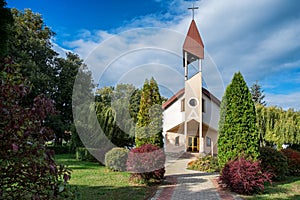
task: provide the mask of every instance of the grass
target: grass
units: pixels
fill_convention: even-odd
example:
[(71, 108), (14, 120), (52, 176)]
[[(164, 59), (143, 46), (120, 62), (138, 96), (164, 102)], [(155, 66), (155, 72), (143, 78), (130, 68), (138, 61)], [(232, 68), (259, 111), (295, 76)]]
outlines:
[(263, 194), (260, 194), (252, 196), (242, 196), (243, 199), (250, 200), (254, 199), (257, 200), (294, 200), (298, 199), (300, 200), (300, 177), (287, 177), (287, 180), (280, 182), (275, 182), (271, 185), (267, 185)]
[(77, 161), (74, 155), (66, 154), (61, 155), (57, 155), (55, 156), (57, 163), (66, 165), (73, 170), (71, 176), (70, 184), (78, 187), (80, 195), (80, 199), (89, 200), (96, 200), (100, 199), (111, 200), (117, 200), (122, 199), (127, 200), (140, 200), (148, 198), (153, 192), (155, 188), (153, 187), (142, 185), (134, 185), (129, 182), (129, 178), (130, 174), (125, 172), (113, 172), (109, 170), (105, 167), (93, 162)]

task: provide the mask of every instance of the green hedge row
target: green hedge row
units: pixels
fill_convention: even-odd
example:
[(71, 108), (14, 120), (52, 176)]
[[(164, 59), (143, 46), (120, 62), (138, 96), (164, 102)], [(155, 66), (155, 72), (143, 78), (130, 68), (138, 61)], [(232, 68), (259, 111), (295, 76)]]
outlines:
[(47, 149), (53, 150), (55, 153), (56, 154), (67, 154), (72, 153), (70, 147), (68, 146), (47, 146)]
[(76, 159), (80, 161), (88, 161), (97, 162), (97, 159), (92, 155), (91, 154), (88, 149), (87, 149), (83, 147), (80, 147), (76, 148)]

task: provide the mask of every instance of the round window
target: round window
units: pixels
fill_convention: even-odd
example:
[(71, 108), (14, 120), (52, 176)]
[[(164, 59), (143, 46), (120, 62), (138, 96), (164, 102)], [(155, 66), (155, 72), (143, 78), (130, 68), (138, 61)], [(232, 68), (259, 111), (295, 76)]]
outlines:
[(189, 101), (189, 105), (192, 107), (196, 107), (198, 104), (198, 103), (197, 99), (193, 98), (192, 97)]

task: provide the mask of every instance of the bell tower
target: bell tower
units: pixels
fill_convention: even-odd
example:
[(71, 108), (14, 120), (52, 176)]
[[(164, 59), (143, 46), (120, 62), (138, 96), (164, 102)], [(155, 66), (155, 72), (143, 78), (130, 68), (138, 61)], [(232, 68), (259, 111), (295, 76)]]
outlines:
[[(191, 9), (193, 13), (193, 17), (188, 30), (183, 46), (183, 63), (185, 79), (185, 114), (184, 131), (186, 142), (187, 150), (196, 151), (200, 153), (204, 153), (204, 140), (202, 130), (202, 123), (203, 119), (202, 114), (202, 61), (204, 58), (204, 45), (197, 27), (196, 23), (194, 19), (194, 10), (199, 8), (198, 7), (187, 8)], [(189, 78), (188, 74), (188, 70), (189, 64), (193, 63), (197, 61), (198, 67), (198, 71), (196, 74)]]

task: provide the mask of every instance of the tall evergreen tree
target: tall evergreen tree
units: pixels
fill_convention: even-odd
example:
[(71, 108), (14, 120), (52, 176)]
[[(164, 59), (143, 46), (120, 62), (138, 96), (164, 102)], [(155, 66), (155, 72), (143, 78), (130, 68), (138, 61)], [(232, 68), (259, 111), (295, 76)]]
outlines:
[(137, 117), (138, 119), (135, 132), (135, 138), (136, 146), (138, 147), (144, 144), (152, 144), (158, 146), (162, 148), (163, 147), (162, 124), (162, 111), (161, 107), (162, 101), (161, 95), (160, 95), (158, 86), (154, 78), (151, 78), (150, 82), (146, 79), (143, 86), (140, 104), (139, 112)]
[(264, 90), (263, 91), (261, 87), (258, 83), (258, 81), (257, 81), (251, 86), (250, 91), (252, 96), (252, 100), (256, 103), (260, 104), (265, 106), (266, 104), (265, 100), (264, 102), (265, 95), (263, 94)]
[(239, 72), (234, 75), (231, 83), (227, 87), (224, 95), (222, 99), (220, 111), (219, 131), (218, 146), (218, 158), (220, 166), (222, 167), (230, 160), (234, 159), (238, 157), (243, 156), (250, 158), (256, 159), (259, 154), (258, 152), (259, 144), (259, 137), (257, 133), (256, 120), (256, 115), (254, 103), (250, 92), (247, 86), (241, 73)]

